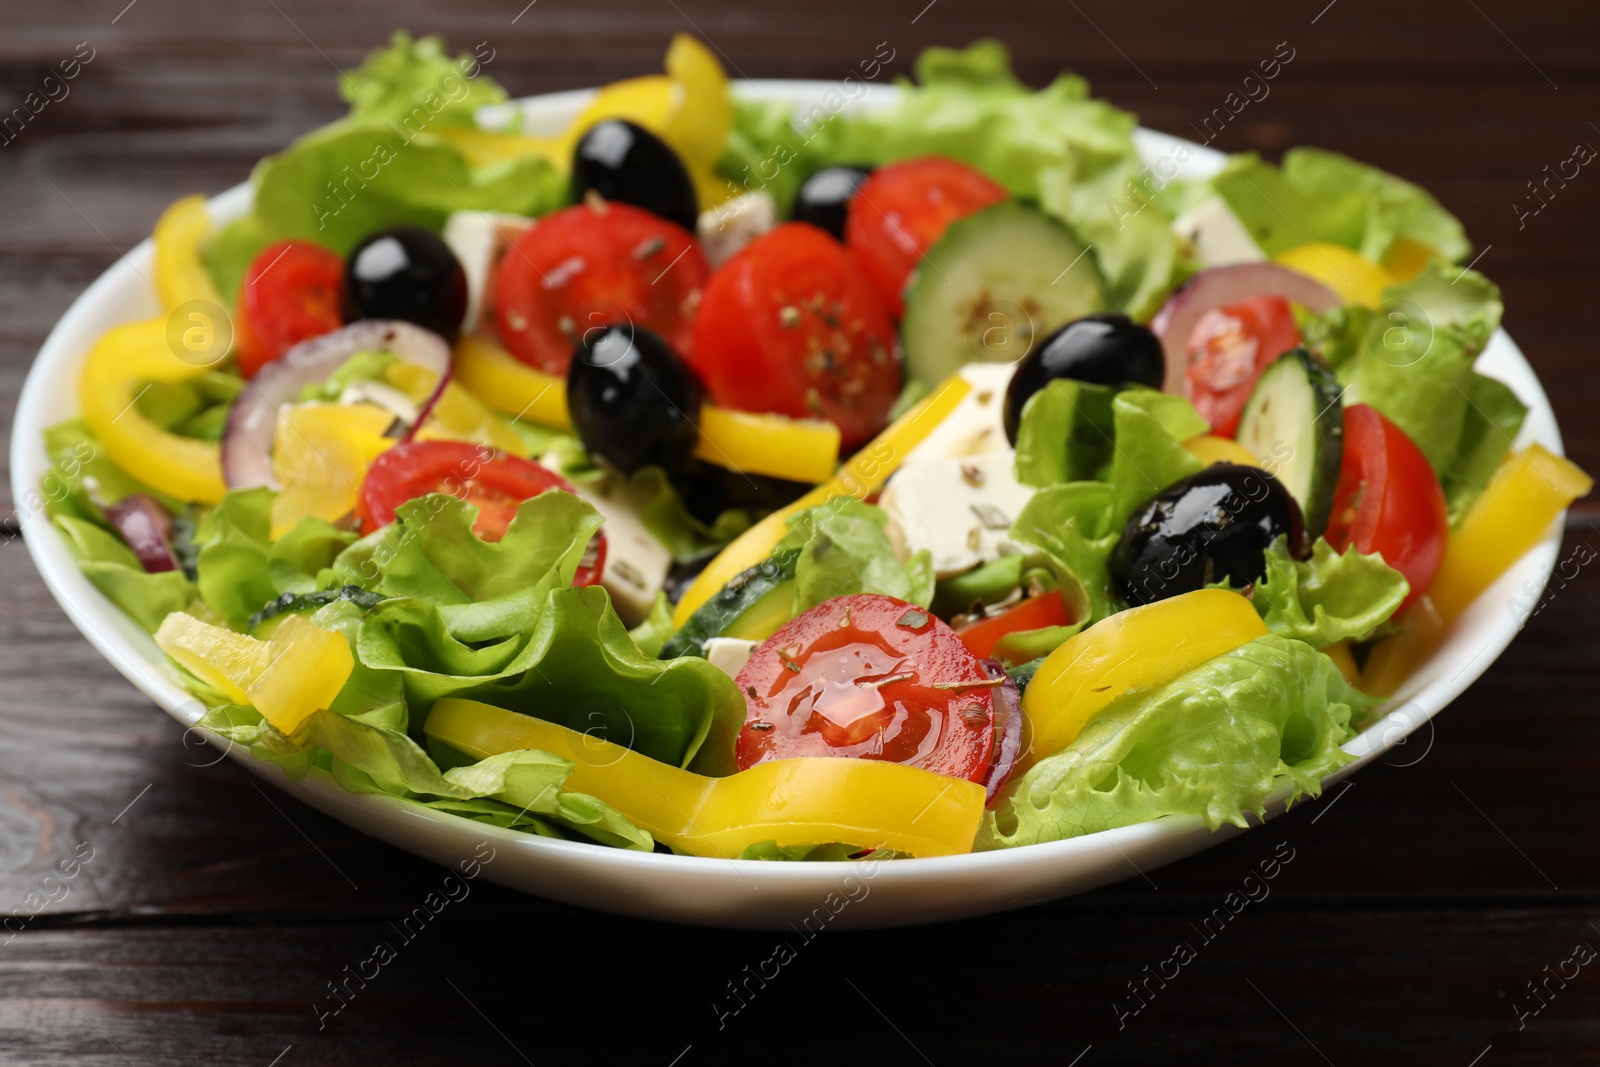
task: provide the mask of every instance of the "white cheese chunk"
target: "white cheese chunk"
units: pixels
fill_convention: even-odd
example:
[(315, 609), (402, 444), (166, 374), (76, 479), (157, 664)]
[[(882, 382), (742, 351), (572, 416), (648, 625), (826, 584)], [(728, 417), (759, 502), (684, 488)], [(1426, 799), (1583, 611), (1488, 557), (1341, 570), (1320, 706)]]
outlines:
[(1024, 550), (1009, 535), (1010, 526), (1034, 492), (1018, 483), (1013, 473), (1014, 453), (1008, 450), (969, 456), (918, 460), (904, 465), (892, 478), (879, 500), (888, 517), (890, 539), (910, 553), (928, 549), (938, 578), (956, 576), (1003, 555)]
[(618, 494), (609, 494), (595, 488), (580, 486), (577, 493), (600, 512), (604, 520), (602, 531), (606, 538), (607, 552), (599, 582), (608, 592), (620, 618), (628, 627), (637, 626), (648, 617), (672, 563), (671, 553), (643, 524), (636, 511)]
[(776, 205), (771, 195), (761, 190), (739, 196), (699, 215), (697, 226), (697, 237), (708, 260), (713, 267), (721, 265), (756, 238), (774, 228), (779, 220)]
[(448, 216), (442, 238), (462, 265), (468, 284), (468, 306), (462, 326), (462, 333), (471, 332), (489, 311), (484, 302), (488, 281), (501, 256), (510, 243), (534, 224), (531, 218), (498, 212), (458, 211)]
[(1010, 447), (1004, 431), (1002, 417), (1005, 393), (1014, 370), (1014, 364), (971, 363), (963, 367), (960, 373), (973, 387), (948, 416), (908, 453), (907, 463), (930, 459), (955, 458), (1009, 451)]
[(708, 661), (731, 677), (736, 677), (743, 668), (759, 642), (744, 639), (724, 637), (714, 637), (706, 640), (704, 648)]
[(1244, 226), (1220, 196), (1212, 196), (1172, 222), (1172, 232), (1193, 245), (1196, 257), (1204, 267), (1215, 267), (1233, 264), (1265, 261), (1267, 257)]

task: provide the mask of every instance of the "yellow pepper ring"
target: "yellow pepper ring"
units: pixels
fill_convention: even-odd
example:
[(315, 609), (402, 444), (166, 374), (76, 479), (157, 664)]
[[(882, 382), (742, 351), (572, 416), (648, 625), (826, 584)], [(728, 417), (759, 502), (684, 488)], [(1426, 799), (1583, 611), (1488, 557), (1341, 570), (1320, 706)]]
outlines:
[[(694, 453), (698, 458), (733, 470), (805, 482), (821, 482), (834, 473), (838, 460), (840, 433), (836, 425), (822, 420), (794, 419), (774, 414), (742, 412), (708, 405), (702, 408), (698, 429), (702, 435)], [(475, 335), (461, 339), (455, 350), (455, 378), (473, 395), (497, 410), (523, 420), (570, 431), (565, 378), (544, 373), (519, 361), (491, 338)]]
[(737, 574), (765, 559), (785, 533), (789, 516), (842, 495), (864, 499), (883, 486), (913, 448), (938, 426), (971, 390), (970, 382), (955, 374), (853, 456), (832, 479), (820, 485), (786, 507), (771, 513), (730, 544), (705, 568), (685, 592), (674, 611), (673, 626), (681, 628), (691, 614)]
[(906, 766), (875, 760), (813, 757), (771, 761), (724, 778), (706, 777), (659, 762), (622, 746), (539, 719), (465, 699), (445, 698), (435, 703), (424, 727), (429, 736), (474, 759), (515, 750), (541, 750), (572, 761), (575, 767), (564, 788), (599, 798), (659, 840), (693, 855), (734, 859), (751, 845), (773, 840), (780, 846), (839, 842), (864, 848), (886, 847), (923, 857), (969, 852), (983, 814), (985, 795), (981, 785)]
[(1255, 608), (1242, 595), (1223, 589), (1200, 589), (1115, 614), (1075, 635), (1049, 655), (1025, 690), (1022, 706), (1033, 740), (1024, 765), (1051, 756), (1068, 746), (1091, 719), (1126, 691), (1164, 686), (1189, 671), (1268, 632)]
[(169, 345), (166, 319), (158, 318), (121, 325), (106, 332), (89, 352), (79, 378), (79, 399), (84, 419), (93, 435), (105, 448), (110, 459), (156, 489), (184, 500), (211, 504), (220, 500), (225, 492), (218, 443), (172, 434), (145, 417), (135, 405), (143, 385), (151, 381), (176, 382), (204, 375), (210, 365), (180, 359)]
[(205, 198), (196, 194), (177, 200), (163, 212), (153, 231), (156, 288), (164, 308), (170, 312), (190, 301), (203, 300), (220, 306), (221, 300), (214, 283), (202, 260), (200, 247), (212, 230)]

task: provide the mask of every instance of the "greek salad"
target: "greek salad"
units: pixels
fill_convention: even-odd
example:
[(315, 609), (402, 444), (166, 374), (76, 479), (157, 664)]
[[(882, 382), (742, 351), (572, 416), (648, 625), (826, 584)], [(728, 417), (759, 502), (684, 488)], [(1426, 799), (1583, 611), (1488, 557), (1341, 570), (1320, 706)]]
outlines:
[(943, 855), (1040, 843), (1176, 814), (1241, 825), (1275, 794), (1316, 795), (1374, 709), (1432, 653), (1455, 618), (1592, 483), (1543, 447), (1511, 448), (1527, 409), (1509, 386), (1474, 369), (1503, 311), (1457, 220), (1417, 185), (1331, 152), (1294, 148), (1277, 163), (1241, 154), (1203, 181), (1135, 150), (1135, 121), (1067, 73), (1039, 91), (1018, 82), (999, 43), (926, 51), (886, 105), (805, 111), (733, 92), (714, 54), (687, 35), (672, 41), (663, 71), (603, 87), (564, 130), (533, 132), (477, 58), (401, 33), (341, 82), (351, 113), (258, 164), (248, 213), (216, 220), (198, 195), (176, 201), (154, 227), (155, 286), (164, 314), (111, 328), (83, 358), (79, 416), (48, 430), (50, 517), (95, 587), (154, 637), (174, 679), (206, 707), (199, 725), (265, 761), (503, 828), (632, 849), (776, 860)]

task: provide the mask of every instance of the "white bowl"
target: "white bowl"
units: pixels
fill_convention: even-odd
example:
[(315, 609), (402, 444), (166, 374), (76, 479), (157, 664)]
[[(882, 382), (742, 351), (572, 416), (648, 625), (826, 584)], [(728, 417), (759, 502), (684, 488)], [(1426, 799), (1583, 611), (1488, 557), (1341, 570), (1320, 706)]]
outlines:
[[(399, 799), (346, 792), (322, 771), (292, 782), (275, 766), (236, 750), (229, 754), (260, 777), (354, 828), (445, 865), (471, 857), (486, 839), (496, 851), (483, 874), (496, 883), (565, 902), (642, 917), (728, 927), (786, 929), (889, 927), (995, 912), (1074, 894), (1150, 870), (1223, 841), (1239, 830), (1208, 831), (1195, 817), (1172, 817), (1064, 841), (996, 852), (880, 863), (770, 863), (645, 854), (540, 838), (492, 828)], [(70, 308), (42, 347), (19, 398), (13, 432), (11, 474), (14, 494), (22, 501), (50, 465), (40, 440), (43, 429), (76, 413), (77, 368), (91, 344), (112, 325), (161, 313), (151, 286), (152, 248), (148, 239), (107, 270)], [(1543, 588), (1557, 559), (1562, 527), (1558, 524), (1469, 609), (1447, 643), (1407, 683), (1386, 715), (1345, 747), (1359, 758), (1332, 777), (1340, 779), (1396, 745), (1469, 686), (1513, 639), (1520, 625), (1509, 604)], [(197, 719), (201, 706), (166, 678), (156, 644), (87, 582), (47, 516), (32, 510), (21, 518), (28, 548), (50, 590), (84, 636), (130, 681), (187, 728)], [(1503, 331), (1496, 334), (1482, 357), (1480, 369), (1507, 382), (1530, 408), (1518, 445), (1537, 441), (1559, 453), (1562, 442), (1547, 397), (1517, 346)], [(1217, 152), (1151, 131), (1138, 131), (1138, 147), (1148, 161), (1186, 157), (1181, 174), (1204, 178), (1222, 164)], [(537, 97), (521, 103), (531, 132), (556, 132), (593, 94), (588, 90)], [(801, 81), (743, 82), (738, 91), (751, 98), (790, 100), (803, 106), (839, 99), (834, 83)], [(242, 184), (210, 201), (214, 219), (227, 220), (248, 210), (252, 191)], [(872, 87), (850, 106), (878, 106), (894, 97), (892, 87)]]

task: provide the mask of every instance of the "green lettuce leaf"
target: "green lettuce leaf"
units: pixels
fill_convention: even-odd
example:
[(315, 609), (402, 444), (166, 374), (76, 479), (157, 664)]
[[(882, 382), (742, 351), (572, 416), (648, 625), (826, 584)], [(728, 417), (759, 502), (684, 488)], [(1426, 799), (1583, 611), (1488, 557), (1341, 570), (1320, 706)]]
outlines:
[(414, 115), (420, 107), (430, 123), (473, 127), (478, 108), (506, 102), (508, 94), (492, 79), (481, 75), (479, 60), (465, 53), (452, 60), (445, 51), (442, 39), (436, 35), (415, 40), (404, 30), (394, 32), (388, 47), (371, 52), (357, 70), (346, 74), (339, 82), (340, 97), (351, 105), (350, 119), (399, 122)]
[(934, 575), (928, 551), (917, 552), (906, 564), (901, 564), (886, 533), (887, 515), (882, 509), (847, 497), (837, 497), (825, 504), (800, 511), (788, 520), (789, 531), (773, 550), (800, 549), (795, 571), (796, 589), (793, 617), (836, 597), (864, 593), (887, 595), (928, 607), (934, 595)]
[(1365, 641), (1387, 622), (1409, 593), (1407, 580), (1375, 554), (1363, 555), (1352, 546), (1340, 555), (1322, 537), (1317, 539), (1310, 559), (1300, 562), (1289, 555), (1285, 540), (1280, 538), (1266, 554), (1266, 575), (1255, 584), (1252, 601), (1272, 634), (1301, 640), (1318, 649), (1343, 640)]
[(593, 533), (599, 528), (602, 519), (596, 509), (568, 492), (551, 492), (523, 501), (500, 542), (483, 541), (471, 529), (478, 509), (453, 495), (437, 493), (415, 499), (398, 507), (396, 521), (360, 542), (339, 557), (334, 570), (350, 575), (353, 583), (391, 596), (422, 598), (442, 606), (471, 605), (516, 594), (541, 605), (547, 592), (569, 584)]
[(270, 539), (270, 514), (273, 492), (264, 488), (231, 491), (201, 518), (195, 535), (197, 583), (201, 599), (233, 628), (244, 630), (250, 617), (271, 600), (283, 594), (312, 592), (322, 587), (318, 576), (355, 540), (355, 535), (318, 518), (305, 517), (274, 543)]
[(1169, 485), (1200, 470), (1203, 464), (1183, 447), (1184, 441), (1210, 428), (1187, 399), (1141, 387), (1117, 391), (1064, 379), (1052, 382), (1027, 401), (1018, 426), (1016, 476), (1024, 484), (1043, 487), (1066, 482), (1093, 480), (1108, 482), (1114, 489), (1113, 518), (1119, 525), (1140, 505)]
[(1468, 402), (1457, 447), (1443, 473), (1441, 480), (1453, 525), (1478, 497), (1519, 433), (1529, 409), (1507, 384), (1473, 371), (1465, 387)]
[[(41, 478), (38, 501), (30, 502), (24, 494), (23, 507), (41, 507), (51, 517), (66, 515), (109, 527), (99, 502), (110, 504), (136, 493), (147, 495), (171, 511), (181, 510), (182, 502), (150, 487), (114, 463), (80, 417), (75, 417), (44, 430), (43, 441), (52, 466)], [(87, 491), (90, 482), (96, 487), (93, 496)]]
[(1261, 814), (1271, 793), (1289, 785), (1291, 799), (1320, 793), (1323, 777), (1354, 759), (1339, 747), (1355, 735), (1351, 722), (1378, 703), (1350, 687), (1329, 658), (1302, 642), (1270, 634), (1216, 658), (1158, 690), (1127, 693), (1093, 718), (1067, 748), (1039, 762), (1007, 791), (979, 834), (978, 849), (994, 849), (1057, 840), (1171, 815), (1197, 815), (1212, 830), (1226, 823), (1245, 827), (1247, 813)]
[(663, 591), (658, 591), (656, 599), (649, 614), (640, 624), (629, 630), (629, 636), (642, 655), (648, 658), (657, 658), (675, 631), (672, 621), (673, 606)]
[(1022, 543), (1040, 548), (1050, 562), (1066, 603), (1085, 624), (1107, 617), (1124, 606), (1112, 583), (1107, 562), (1123, 528), (1113, 521), (1114, 491), (1108, 483), (1088, 481), (1051, 486), (1035, 494), (1013, 523), (1010, 535)]
[(729, 676), (695, 656), (661, 661), (642, 655), (617, 617), (603, 588), (558, 589), (536, 604), (524, 597), (481, 605), (494, 613), (473, 623), (474, 642), (462, 641), (451, 617), (432, 602), (410, 598), (390, 600), (370, 610), (362, 623), (356, 648), (362, 665), (402, 678), (408, 705), (419, 714), (446, 695), (471, 698), (601, 736), (670, 764), (719, 775), (733, 772), (733, 743), (744, 721), (745, 704)]
[(1286, 151), (1281, 168), (1270, 165), (1253, 152), (1233, 157), (1211, 184), (1269, 257), (1310, 242), (1326, 242), (1350, 248), (1380, 263), (1398, 238), (1405, 237), (1430, 245), (1452, 263), (1466, 258), (1472, 250), (1460, 222), (1421, 187), (1333, 152), (1303, 147)]
[(1384, 314), (1372, 317), (1355, 357), (1340, 370), (1348, 382), (1345, 404), (1368, 403), (1397, 424), (1421, 448), (1443, 483), (1450, 483), (1457, 504), (1475, 495), (1508, 448), (1526, 410), (1508, 388), (1477, 375), (1472, 366), (1498, 326), (1503, 308), (1497, 287), (1475, 271), (1444, 267), (1436, 261), (1414, 280), (1384, 290)]
[(152, 574), (145, 571), (131, 549), (113, 533), (89, 521), (66, 514), (58, 514), (52, 520), (85, 575), (96, 588), (146, 630), (153, 633), (168, 614), (186, 609), (197, 597), (197, 590), (180, 569)]
[(916, 61), (917, 86), (904, 82), (898, 103), (871, 113), (821, 103), (798, 115), (789, 105), (735, 100), (733, 131), (720, 170), (752, 189), (764, 188), (786, 207), (800, 181), (820, 167), (832, 164), (880, 164), (933, 153), (959, 159), (985, 172), (1019, 198), (1032, 200), (1070, 226), (1091, 246), (1112, 306), (1137, 315), (1151, 311), (1171, 285), (1177, 250), (1167, 209), (1151, 192), (1152, 178), (1132, 144), (1135, 116), (1091, 97), (1085, 80), (1065, 73), (1041, 91), (1031, 91), (1014, 77), (1004, 45), (984, 39), (961, 51), (929, 48)]
[(1113, 451), (1114, 430), (1112, 403), (1117, 391), (1111, 388), (1070, 379), (1056, 379), (1027, 399), (1018, 424), (1015, 467), (1016, 480), (1025, 485), (1038, 487), (1097, 478)]
[(556, 836), (551, 827), (560, 827), (614, 846), (651, 851), (654, 839), (595, 798), (562, 789), (573, 768), (571, 761), (540, 751), (522, 750), (496, 754), (475, 763), (443, 770), (406, 732), (405, 705), (391, 705), (360, 714), (341, 715), (328, 710), (315, 712), (292, 738), (283, 736), (250, 707), (226, 705), (208, 710), (197, 725), (249, 750), (253, 756), (278, 763), (292, 779), (302, 777), (329, 756), (328, 770), (346, 790), (407, 798), (496, 825)]
[(1120, 391), (1113, 402), (1115, 449), (1110, 462), (1109, 479), (1115, 494), (1111, 523), (1118, 532), (1135, 510), (1167, 487), (1203, 469), (1204, 464), (1183, 446), (1183, 441), (1208, 431), (1210, 425), (1196, 413), (1188, 399), (1143, 388)]

